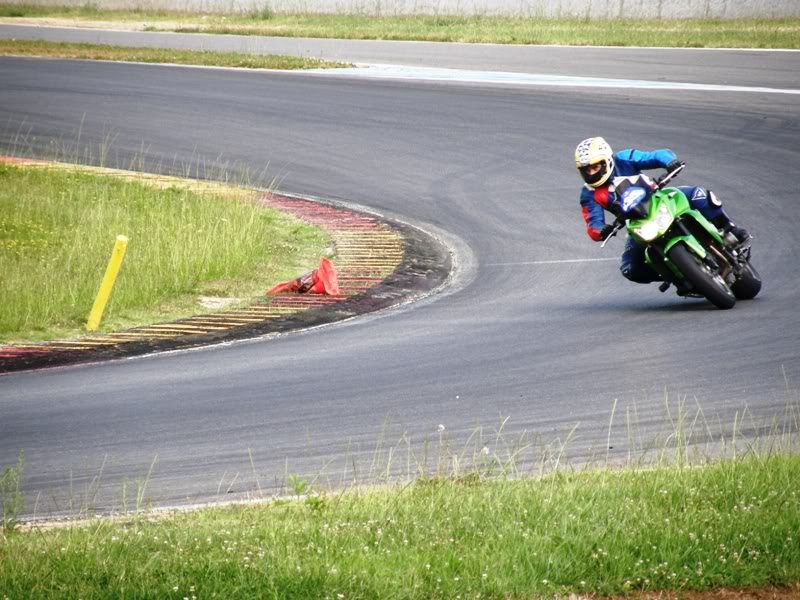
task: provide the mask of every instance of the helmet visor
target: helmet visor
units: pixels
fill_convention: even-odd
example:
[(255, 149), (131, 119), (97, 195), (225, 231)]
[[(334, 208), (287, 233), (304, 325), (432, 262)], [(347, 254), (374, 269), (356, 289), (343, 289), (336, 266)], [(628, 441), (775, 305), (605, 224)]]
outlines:
[(580, 167), (579, 170), (584, 181), (591, 186), (603, 180), (606, 175), (608, 167), (605, 161), (602, 162)]

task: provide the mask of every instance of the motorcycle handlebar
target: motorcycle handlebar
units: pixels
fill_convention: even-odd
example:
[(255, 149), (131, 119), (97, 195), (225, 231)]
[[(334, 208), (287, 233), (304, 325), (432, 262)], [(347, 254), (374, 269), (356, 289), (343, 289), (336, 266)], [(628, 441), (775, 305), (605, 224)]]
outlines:
[(685, 163), (682, 163), (676, 168), (672, 171), (666, 174), (659, 178), (655, 182), (659, 189), (663, 187), (676, 176), (685, 168)]
[(621, 230), (625, 225), (625, 221), (617, 217), (613, 224), (613, 230), (609, 236), (601, 243), (601, 248), (604, 248), (606, 244), (611, 238), (616, 236), (617, 232)]

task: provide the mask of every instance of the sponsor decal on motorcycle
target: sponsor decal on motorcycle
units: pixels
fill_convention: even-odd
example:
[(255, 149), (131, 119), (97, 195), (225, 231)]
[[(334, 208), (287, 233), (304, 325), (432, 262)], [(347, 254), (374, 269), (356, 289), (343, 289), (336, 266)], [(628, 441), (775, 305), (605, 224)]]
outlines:
[(640, 187), (630, 187), (624, 191), (621, 198), (622, 202), (622, 208), (624, 212), (628, 212), (632, 208), (640, 203), (647, 195), (647, 191)]

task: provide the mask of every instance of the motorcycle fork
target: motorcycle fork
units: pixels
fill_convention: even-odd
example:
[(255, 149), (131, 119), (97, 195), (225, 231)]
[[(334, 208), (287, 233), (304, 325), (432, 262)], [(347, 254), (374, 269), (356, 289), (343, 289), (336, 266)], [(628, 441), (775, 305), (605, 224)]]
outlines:
[(674, 273), (667, 265), (663, 249), (661, 246), (652, 245), (647, 248), (645, 253), (646, 261), (666, 282), (671, 283), (679, 287), (685, 287), (685, 282)]

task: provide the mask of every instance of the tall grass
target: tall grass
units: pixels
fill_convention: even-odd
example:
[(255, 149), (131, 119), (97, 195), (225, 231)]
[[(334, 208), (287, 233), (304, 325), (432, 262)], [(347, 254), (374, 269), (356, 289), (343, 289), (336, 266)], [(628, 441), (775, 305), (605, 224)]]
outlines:
[[(786, 409), (779, 419), (758, 425), (748, 410), (740, 411), (724, 435), (717, 438), (700, 411), (690, 412), (683, 398), (665, 408), (670, 431), (653, 443), (654, 455), (627, 460), (627, 469), (612, 468), (603, 455), (579, 468), (569, 463), (570, 447), (578, 428), (553, 445), (538, 445), (504, 434), (505, 421), (494, 431), (475, 430), (464, 445), (457, 446), (446, 427), (441, 427), (419, 453), (405, 436), (396, 444), (376, 447), (370, 469), (336, 490), (323, 491), (321, 481), (287, 473), (285, 496), (261, 503), (161, 513), (141, 512), (115, 519), (95, 519), (65, 526), (8, 529), (0, 539), (0, 587), (9, 598), (120, 597), (234, 598), (563, 598), (573, 594), (585, 597), (668, 590), (682, 592), (727, 588), (748, 589), (787, 598), (800, 592), (800, 457), (797, 453), (798, 410), (790, 388)], [(386, 477), (406, 447), (411, 480)], [(136, 511), (142, 507), (146, 478), (137, 487)], [(609, 423), (609, 433), (615, 421), (616, 402)], [(525, 460), (524, 454), (540, 455), (539, 460)]]
[(176, 186), (161, 189), (148, 183), (73, 170), (20, 167), (0, 164), (0, 296), (4, 299), (0, 319), (0, 340), (23, 339), (45, 339), (81, 330), (93, 301), (117, 234), (129, 236), (129, 247), (103, 323), (106, 330), (163, 317), (189, 314), (203, 310), (196, 302), (199, 295), (249, 298), (281, 278), (294, 277), (323, 253), (329, 240), (320, 230), (257, 204), (255, 192), (194, 191)]
[(118, 521), (93, 521), (90, 525), (12, 532), (0, 539), (0, 587), (9, 597), (46, 598), (57, 596), (89, 598), (121, 597), (330, 598), (521, 598), (564, 596), (571, 594), (618, 594), (638, 590), (702, 590), (714, 587), (791, 586), (800, 580), (800, 456), (751, 454), (700, 468), (674, 466), (626, 471), (561, 472), (535, 479), (482, 481), (478, 478), (423, 479), (400, 488), (358, 489), (332, 494), (313, 494), (295, 501), (277, 500), (267, 504), (210, 509), (155, 518), (140, 515)]
[(158, 63), (264, 69), (290, 70), (344, 67), (351, 65), (322, 60), (281, 55), (265, 55), (234, 52), (202, 51), (150, 48), (141, 48), (84, 43), (64, 43), (28, 40), (0, 40), (0, 55), (31, 56), (54, 58), (98, 60), (125, 62)]
[(800, 48), (800, 19), (787, 19), (778, 21), (624, 20), (545, 19), (486, 17), (409, 16), (405, 17), (370, 17), (355, 15), (285, 15), (262, 22), (231, 19), (166, 25), (165, 29), (183, 32), (352, 39), (409, 40), (443, 42), (589, 46), (624, 46), (700, 48), (712, 47), (733, 48)]
[(24, 473), (25, 457), (24, 451), (20, 451), (16, 466), (6, 466), (3, 470), (0, 480), (0, 512), (2, 512), (2, 526), (1, 531), (6, 532), (13, 531), (17, 526), (24, 507), (24, 500), (21, 486)]
[(413, 40), (487, 43), (673, 47), (800, 48), (800, 19), (620, 19), (613, 15), (603, 18), (541, 18), (533, 16), (448, 15), (444, 14), (400, 15), (362, 13), (314, 14), (299, 12), (276, 12), (267, 4), (242, 11), (229, 11), (225, 14), (195, 14), (185, 11), (115, 11), (96, 7), (44, 7), (32, 5), (0, 6), (0, 17), (56, 18), (123, 23), (153, 31), (176, 31), (230, 34), (353, 39)]

